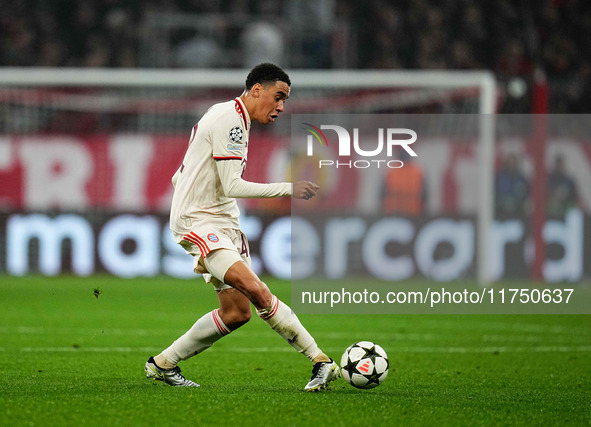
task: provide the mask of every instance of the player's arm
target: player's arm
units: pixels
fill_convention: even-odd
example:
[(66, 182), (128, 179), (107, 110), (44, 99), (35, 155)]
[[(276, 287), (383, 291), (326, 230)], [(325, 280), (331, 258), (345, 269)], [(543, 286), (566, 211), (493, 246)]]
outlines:
[(291, 196), (294, 189), (291, 183), (286, 182), (278, 183), (255, 183), (244, 180), (241, 176), (242, 172), (241, 159), (216, 159), (216, 165), (224, 193), (226, 197), (239, 198), (269, 198)]
[(210, 132), (213, 150), (213, 157), (215, 161), (218, 174), (222, 187), (225, 196), (235, 198), (269, 198), (290, 196), (293, 192), (292, 184), (287, 182), (267, 184), (249, 182), (242, 179), (243, 165), (243, 159), (246, 153), (245, 130), (242, 126), (240, 116), (234, 115), (221, 117), (219, 121), (214, 124)]
[(292, 196), (299, 199), (303, 199), (307, 200), (316, 195), (319, 189), (317, 184), (307, 181), (300, 181), (293, 184), (287, 182), (279, 183), (255, 183), (244, 180), (241, 177), (242, 169), (240, 160), (235, 159), (229, 160), (217, 160), (217, 166), (224, 193), (227, 197), (240, 198), (272, 198), (277, 197)]
[(269, 198), (293, 196), (297, 198), (308, 199), (316, 194), (318, 188), (314, 183), (302, 181), (294, 184), (288, 182), (274, 183), (254, 183), (242, 179), (243, 168), (242, 163), (243, 157), (246, 151), (246, 144), (244, 140), (245, 131), (236, 117), (237, 121), (229, 123), (222, 121), (212, 129), (211, 134), (213, 149), (213, 156), (225, 196), (235, 198)]

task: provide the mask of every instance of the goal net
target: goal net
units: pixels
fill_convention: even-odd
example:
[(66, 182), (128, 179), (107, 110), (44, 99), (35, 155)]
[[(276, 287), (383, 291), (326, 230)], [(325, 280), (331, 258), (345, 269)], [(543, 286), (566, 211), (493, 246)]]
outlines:
[[(151, 70), (5, 69), (0, 72), (0, 272), (11, 275), (34, 273), (52, 275), (67, 272), (84, 275), (102, 271), (126, 277), (161, 274), (191, 277), (191, 260), (168, 237), (167, 218), (172, 188), (169, 180), (181, 162), (192, 127), (213, 103), (230, 100), (241, 94), (247, 70)], [(471, 221), (474, 232), (474, 261), (460, 274), (487, 282), (487, 233), (493, 217), (495, 79), (487, 72), (292, 71), (292, 91), (283, 116), (271, 126), (253, 126), (246, 179), (262, 182), (281, 181), (297, 173), (307, 176), (294, 161), (291, 140), (293, 120), (301, 115), (344, 115), (424, 117), (429, 144), (420, 154), (422, 142), (417, 142), (418, 162), (423, 168), (426, 190), (423, 208), (415, 212), (391, 213), (408, 219), (419, 232), (436, 218)], [(290, 270), (276, 245), (285, 238), (285, 218), (291, 214), (290, 200), (244, 200), (242, 224), (250, 239), (255, 270), (286, 277)], [(381, 207), (380, 191), (373, 196), (359, 192), (351, 195), (356, 205)]]

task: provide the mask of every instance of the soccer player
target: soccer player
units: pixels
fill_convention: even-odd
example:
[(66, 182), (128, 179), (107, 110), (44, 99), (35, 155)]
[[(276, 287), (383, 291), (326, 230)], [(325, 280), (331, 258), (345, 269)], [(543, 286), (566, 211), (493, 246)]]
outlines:
[(251, 316), (251, 303), (256, 307), (256, 314), (298, 351), (313, 362), (312, 376), (304, 391), (319, 391), (341, 374), (337, 364), (322, 352), (311, 335), (302, 325), (294, 312), (274, 295), (252, 270), (248, 242), (240, 229), (238, 208), (236, 198), (265, 198), (290, 196), (306, 200), (316, 195), (319, 188), (316, 184), (307, 181), (275, 183), (254, 183), (243, 180), (242, 175), (246, 166), (251, 121), (257, 121), (265, 125), (275, 121), (284, 108), (284, 104), (290, 93), (290, 79), (282, 69), (272, 64), (266, 63), (254, 67), (248, 75), (244, 92), (234, 100), (213, 105), (192, 130), (189, 145), (182, 164), (172, 179), (174, 187), (170, 220), (170, 225), (176, 242), (194, 257), (194, 271), (203, 274), (205, 281), (213, 285), (219, 300), (219, 307), (201, 317), (188, 331), (155, 357), (150, 357), (145, 366), (146, 376), (173, 386), (199, 387), (196, 383), (185, 378), (177, 364), (204, 351), (221, 338), (248, 322)]

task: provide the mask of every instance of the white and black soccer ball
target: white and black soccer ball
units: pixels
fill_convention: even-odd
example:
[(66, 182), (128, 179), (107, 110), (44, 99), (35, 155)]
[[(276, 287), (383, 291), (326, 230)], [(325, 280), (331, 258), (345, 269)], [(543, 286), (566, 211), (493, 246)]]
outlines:
[(354, 387), (362, 389), (370, 389), (378, 386), (386, 379), (389, 369), (389, 361), (386, 353), (381, 346), (369, 341), (360, 341), (348, 347), (345, 351), (341, 359), (341, 370), (343, 378)]

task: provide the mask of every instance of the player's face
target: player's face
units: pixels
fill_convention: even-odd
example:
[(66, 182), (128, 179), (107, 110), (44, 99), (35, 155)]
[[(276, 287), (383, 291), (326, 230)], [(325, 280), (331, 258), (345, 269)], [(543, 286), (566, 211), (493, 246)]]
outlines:
[(266, 125), (274, 121), (284, 109), (284, 104), (289, 96), (290, 88), (285, 82), (277, 81), (272, 85), (268, 85), (262, 88), (259, 99), (258, 118), (259, 122)]

